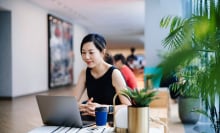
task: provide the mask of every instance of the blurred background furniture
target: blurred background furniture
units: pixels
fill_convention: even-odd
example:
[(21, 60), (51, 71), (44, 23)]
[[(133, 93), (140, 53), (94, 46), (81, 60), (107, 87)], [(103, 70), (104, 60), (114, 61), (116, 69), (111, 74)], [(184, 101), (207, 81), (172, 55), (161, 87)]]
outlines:
[(152, 82), (152, 87), (154, 88), (158, 88), (160, 87), (160, 83), (162, 78), (162, 69), (158, 67), (145, 67), (144, 70), (144, 83), (146, 88), (149, 84), (149, 82)]
[(157, 97), (159, 98), (151, 102), (149, 106), (150, 108), (150, 115), (152, 118), (159, 119), (159, 121), (161, 121), (164, 125), (164, 133), (168, 133), (169, 129), (168, 128), (168, 121), (170, 110), (170, 100), (169, 89), (166, 87), (161, 88), (161, 87), (157, 89), (158, 92)]

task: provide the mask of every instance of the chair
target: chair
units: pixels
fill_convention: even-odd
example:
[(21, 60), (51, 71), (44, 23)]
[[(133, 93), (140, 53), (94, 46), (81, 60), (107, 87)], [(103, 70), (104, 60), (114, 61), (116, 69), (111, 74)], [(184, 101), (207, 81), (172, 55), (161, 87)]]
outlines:
[(152, 75), (152, 80), (153, 88), (158, 88), (160, 87), (160, 83), (162, 78), (162, 68), (156, 67), (145, 67), (144, 70), (144, 79), (145, 87), (147, 87), (147, 82), (149, 75)]

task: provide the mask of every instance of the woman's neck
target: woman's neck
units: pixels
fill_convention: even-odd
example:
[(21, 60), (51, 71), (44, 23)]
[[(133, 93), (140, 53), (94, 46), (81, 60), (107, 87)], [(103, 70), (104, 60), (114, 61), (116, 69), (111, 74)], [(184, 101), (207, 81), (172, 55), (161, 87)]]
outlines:
[(94, 77), (98, 78), (102, 76), (108, 69), (110, 65), (104, 62), (105, 63), (101, 63), (95, 67), (91, 69), (91, 72)]

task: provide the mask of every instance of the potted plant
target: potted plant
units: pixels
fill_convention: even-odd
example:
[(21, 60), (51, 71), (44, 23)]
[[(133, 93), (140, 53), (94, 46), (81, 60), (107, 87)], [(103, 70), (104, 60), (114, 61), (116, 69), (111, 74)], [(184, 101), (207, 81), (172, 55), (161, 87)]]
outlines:
[(197, 84), (197, 66), (189, 66), (191, 67), (187, 67), (177, 72), (176, 74), (179, 78), (178, 82), (175, 82), (170, 85), (169, 88), (174, 93), (178, 96), (178, 107), (179, 117), (182, 123), (189, 124), (193, 124), (197, 123), (200, 117), (200, 114), (198, 113), (192, 112), (196, 109), (201, 108), (200, 91)]
[(129, 88), (124, 90), (123, 91), (122, 89), (121, 94), (125, 96), (130, 100), (131, 104), (131, 106), (128, 106), (128, 132), (131, 133), (148, 133), (149, 131), (149, 105), (153, 100), (157, 99), (156, 94), (157, 96), (157, 91), (150, 89), (146, 88), (140, 89), (135, 89), (133, 90)]
[(160, 65), (163, 69), (165, 75), (175, 69), (179, 65), (183, 64), (190, 65), (191, 61), (197, 59), (199, 66), (199, 75), (197, 79), (197, 85), (200, 90), (200, 94), (205, 108), (196, 110), (198, 112), (202, 113), (210, 119), (211, 124), (214, 129), (216, 133), (220, 133), (220, 110), (219, 106), (220, 100), (219, 96), (220, 92), (220, 68), (220, 20), (219, 22), (220, 14), (220, 0), (202, 0), (198, 1), (192, 1), (195, 3), (192, 7), (193, 11), (193, 15), (187, 18), (183, 18), (176, 16), (173, 17), (171, 16), (164, 17), (161, 21), (161, 27), (168, 28), (169, 26), (170, 30), (168, 36), (163, 40), (163, 45), (170, 48), (170, 52), (166, 59), (162, 61)]

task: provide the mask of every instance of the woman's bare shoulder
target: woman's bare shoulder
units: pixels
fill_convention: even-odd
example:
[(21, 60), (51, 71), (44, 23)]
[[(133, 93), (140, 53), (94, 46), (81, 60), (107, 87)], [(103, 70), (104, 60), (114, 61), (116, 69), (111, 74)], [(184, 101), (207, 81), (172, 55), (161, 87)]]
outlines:
[(124, 86), (125, 82), (124, 79), (120, 71), (121, 70), (115, 69), (114, 69), (112, 74), (112, 78), (113, 82), (118, 84), (119, 82), (121, 85), (121, 82)]
[(117, 75), (115, 76), (120, 75), (121, 75), (121, 73), (119, 69), (115, 68), (114, 70), (113, 68), (113, 75)]
[(80, 80), (85, 79), (86, 75), (86, 68), (83, 68), (80, 73), (79, 76), (78, 80), (79, 79)]
[(88, 68), (83, 68), (80, 73), (81, 74), (85, 74), (87, 69)]

